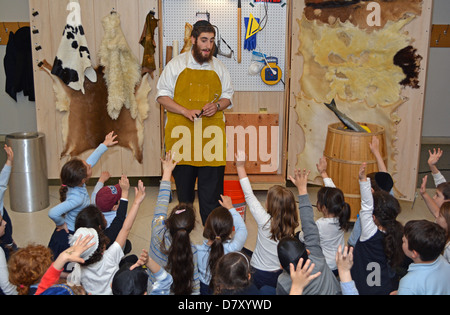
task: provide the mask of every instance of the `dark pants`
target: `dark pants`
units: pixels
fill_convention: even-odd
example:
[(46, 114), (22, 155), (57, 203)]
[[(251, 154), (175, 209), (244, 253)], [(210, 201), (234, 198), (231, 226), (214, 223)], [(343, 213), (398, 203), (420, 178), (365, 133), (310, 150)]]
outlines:
[(197, 179), (199, 206), (200, 215), (204, 225), (209, 214), (216, 208), (220, 206), (220, 195), (223, 194), (223, 187), (225, 166), (215, 167), (197, 167), (186, 165), (177, 165), (173, 172), (177, 193), (179, 203), (193, 203), (195, 199), (195, 184)]

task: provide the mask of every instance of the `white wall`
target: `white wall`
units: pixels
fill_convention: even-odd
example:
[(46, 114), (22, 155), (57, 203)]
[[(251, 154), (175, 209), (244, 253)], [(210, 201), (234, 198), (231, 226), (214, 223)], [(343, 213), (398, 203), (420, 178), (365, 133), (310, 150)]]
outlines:
[[(422, 137), (450, 137), (450, 48), (431, 48), (429, 57), (428, 74), (424, 112), (423, 128), (422, 133)], [(446, 0), (435, 0), (433, 12), (433, 24), (450, 24), (450, 1)]]
[[(423, 129), (422, 135), (425, 137), (450, 137), (450, 59), (450, 48), (431, 48), (429, 60), (428, 77), (424, 112)], [(16, 132), (37, 131), (35, 108), (34, 102), (30, 102), (19, 92), (17, 104), (11, 97), (5, 93), (5, 75), (2, 61), (0, 67), (0, 134), (5, 134)], [(29, 9), (28, 0), (0, 0), (0, 21), (10, 22), (21, 21), (29, 21)], [(433, 24), (450, 24), (450, 1), (446, 0), (434, 0)], [(5, 55), (6, 47), (0, 45), (0, 59), (3, 60)]]

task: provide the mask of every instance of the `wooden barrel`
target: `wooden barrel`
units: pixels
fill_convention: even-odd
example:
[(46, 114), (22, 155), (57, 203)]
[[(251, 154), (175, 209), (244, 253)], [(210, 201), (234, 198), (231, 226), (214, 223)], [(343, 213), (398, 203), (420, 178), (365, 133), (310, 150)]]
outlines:
[(379, 139), (379, 151), (387, 167), (387, 147), (384, 126), (373, 124), (358, 123), (361, 125), (366, 126), (370, 129), (370, 133), (357, 132), (346, 130), (341, 122), (329, 125), (324, 152), (324, 155), (327, 159), (327, 172), (329, 176), (334, 182), (337, 188), (342, 189), (346, 202), (351, 206), (351, 221), (355, 221), (360, 210), (361, 205), (359, 181), (358, 177), (360, 167), (363, 162), (367, 163), (366, 172), (367, 174), (378, 171), (377, 161), (375, 157), (372, 153), (369, 145), (372, 141), (372, 137), (375, 136)]

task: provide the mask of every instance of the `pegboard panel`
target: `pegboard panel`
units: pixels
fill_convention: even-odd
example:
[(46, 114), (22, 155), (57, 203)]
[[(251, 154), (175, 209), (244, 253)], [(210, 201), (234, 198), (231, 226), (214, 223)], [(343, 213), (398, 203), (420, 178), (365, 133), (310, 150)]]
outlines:
[[(241, 53), (242, 59), (241, 63), (237, 63), (237, 33), (238, 0), (163, 0), (163, 51), (165, 52), (167, 46), (173, 46), (174, 41), (178, 41), (180, 51), (183, 47), (184, 39), (185, 23), (193, 24), (198, 20), (206, 18), (205, 14), (196, 14), (208, 12), (210, 17), (210, 22), (218, 27), (220, 35), (235, 53), (229, 58), (220, 55), (216, 57), (225, 64), (230, 72), (235, 91), (284, 91), (286, 40), (286, 11), (288, 6), (277, 3), (268, 3), (268, 20), (265, 28), (257, 34), (256, 50), (270, 57), (272, 56), (278, 58), (278, 65), (283, 72), (281, 81), (275, 85), (266, 85), (259, 75), (250, 75), (248, 71), (252, 58), (252, 52), (243, 48), (246, 34), (245, 18), (251, 15), (260, 20), (265, 16), (265, 3), (256, 3), (252, 0), (241, 0), (242, 14), (241, 37), (242, 48)], [(221, 50), (226, 54), (230, 52), (229, 48), (222, 41)], [(163, 55), (164, 63), (167, 56)]]

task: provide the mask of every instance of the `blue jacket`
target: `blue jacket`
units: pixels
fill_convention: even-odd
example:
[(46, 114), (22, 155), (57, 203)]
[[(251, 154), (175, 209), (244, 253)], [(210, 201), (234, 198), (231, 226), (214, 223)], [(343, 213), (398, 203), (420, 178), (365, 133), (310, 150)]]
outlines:
[[(67, 192), (65, 201), (50, 209), (48, 216), (54, 221), (57, 226), (63, 225), (65, 222), (70, 231), (75, 231), (75, 221), (78, 214), (81, 210), (90, 205), (90, 197), (85, 184), (83, 186), (73, 187), (69, 187)], [(86, 161), (89, 164), (93, 167), (98, 161), (102, 155), (106, 152), (108, 148), (102, 142), (97, 148), (88, 158)]]

